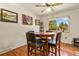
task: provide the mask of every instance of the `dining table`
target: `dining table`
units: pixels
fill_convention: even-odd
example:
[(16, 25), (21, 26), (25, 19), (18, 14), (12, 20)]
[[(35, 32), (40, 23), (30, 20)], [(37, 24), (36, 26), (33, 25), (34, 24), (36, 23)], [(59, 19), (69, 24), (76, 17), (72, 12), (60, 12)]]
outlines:
[(38, 32), (40, 33), (35, 33), (36, 36), (41, 38), (45, 40), (46, 40), (46, 55), (47, 57), (49, 52), (48, 49), (48, 41), (49, 37), (54, 37), (55, 33), (56, 32)]

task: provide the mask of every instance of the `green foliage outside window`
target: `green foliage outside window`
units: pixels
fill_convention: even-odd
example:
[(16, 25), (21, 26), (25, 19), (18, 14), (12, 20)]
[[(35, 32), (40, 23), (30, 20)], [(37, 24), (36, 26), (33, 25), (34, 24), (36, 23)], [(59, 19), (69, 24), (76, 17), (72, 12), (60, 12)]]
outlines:
[(51, 30), (62, 30), (62, 32), (69, 30), (69, 19), (67, 18), (56, 18), (58, 19), (49, 21), (48, 26), (50, 31)]

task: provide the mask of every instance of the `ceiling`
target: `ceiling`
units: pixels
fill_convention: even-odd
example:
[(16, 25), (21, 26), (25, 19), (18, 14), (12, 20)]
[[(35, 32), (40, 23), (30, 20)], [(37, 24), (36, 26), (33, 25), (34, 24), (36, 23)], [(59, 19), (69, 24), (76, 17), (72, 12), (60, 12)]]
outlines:
[(78, 8), (79, 4), (79, 3), (65, 3), (61, 5), (53, 7), (54, 11), (48, 12), (43, 12), (42, 14), (41, 10), (45, 9), (45, 7), (37, 7), (34, 5), (43, 4), (41, 3), (18, 3), (18, 5), (23, 7), (25, 9), (31, 12), (32, 13), (33, 13), (39, 16), (44, 15), (56, 13), (64, 11), (73, 10), (74, 9), (78, 9), (79, 7)]

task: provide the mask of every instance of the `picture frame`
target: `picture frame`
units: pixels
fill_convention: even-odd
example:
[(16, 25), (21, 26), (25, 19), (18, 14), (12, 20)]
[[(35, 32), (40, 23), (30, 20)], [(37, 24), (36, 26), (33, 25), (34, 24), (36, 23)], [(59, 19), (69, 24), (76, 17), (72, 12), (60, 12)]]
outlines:
[(35, 20), (35, 25), (40, 25), (40, 20), (36, 19)]
[(69, 16), (64, 16), (66, 17), (56, 17), (52, 19), (49, 20), (48, 25), (48, 29), (51, 30), (57, 31), (61, 31), (65, 33), (69, 33), (70, 31), (70, 23), (69, 25), (70, 21), (69, 22), (70, 18)]
[(8, 10), (4, 9), (1, 8), (1, 21), (4, 22), (9, 22), (14, 23), (18, 23), (18, 13)]
[(33, 25), (33, 17), (23, 14), (22, 15), (22, 24), (29, 25)]

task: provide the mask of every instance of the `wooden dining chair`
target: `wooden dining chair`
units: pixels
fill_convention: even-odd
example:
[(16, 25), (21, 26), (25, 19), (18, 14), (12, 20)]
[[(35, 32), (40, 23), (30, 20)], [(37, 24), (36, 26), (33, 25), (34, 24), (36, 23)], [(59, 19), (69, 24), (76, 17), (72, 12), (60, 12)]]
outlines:
[(44, 47), (44, 43), (39, 39), (36, 39), (36, 37), (35, 33), (30, 31), (31, 32), (27, 32), (26, 35), (27, 41), (27, 45), (28, 55), (28, 57), (30, 52), (32, 54), (30, 55), (35, 54), (35, 57), (37, 55), (37, 51), (41, 51), (39, 52), (44, 54), (44, 49), (43, 51)]
[[(63, 33), (59, 32), (56, 34), (56, 39), (51, 38), (53, 39), (48, 40), (49, 52), (50, 52), (56, 55), (54, 56), (57, 56), (57, 52), (58, 53), (60, 57), (60, 47), (61, 35)], [(50, 48), (52, 48), (52, 51), (50, 51)], [(55, 51), (54, 52), (54, 50), (55, 50)]]

